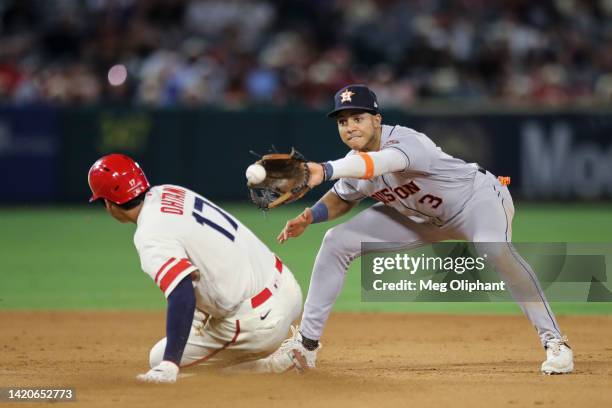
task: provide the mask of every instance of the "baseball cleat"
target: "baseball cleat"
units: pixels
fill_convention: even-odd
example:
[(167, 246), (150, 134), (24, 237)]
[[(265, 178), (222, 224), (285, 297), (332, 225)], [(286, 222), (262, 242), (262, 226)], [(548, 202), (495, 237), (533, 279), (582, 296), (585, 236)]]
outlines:
[(309, 350), (305, 348), (302, 342), (302, 336), (297, 327), (291, 326), (292, 336), (282, 342), (281, 346), (271, 355), (264, 359), (269, 372), (276, 373), (283, 373), (294, 369), (300, 373), (302, 373), (309, 369), (315, 368), (317, 351), (322, 347), (320, 343), (315, 350)]
[(547, 341), (545, 346), (547, 354), (547, 359), (542, 364), (541, 369), (542, 373), (549, 375), (554, 374), (564, 374), (572, 372), (574, 368), (573, 359), (573, 354), (572, 350), (566, 342), (566, 338), (562, 338), (560, 339), (551, 339)]
[(282, 342), (279, 348), (273, 353), (265, 358), (228, 367), (222, 371), (227, 374), (248, 373), (284, 373), (295, 369), (298, 373), (302, 373), (309, 369), (315, 368), (316, 356), (317, 351), (321, 348), (320, 343), (315, 350), (307, 350), (302, 343), (302, 337), (297, 327), (291, 325), (292, 336)]

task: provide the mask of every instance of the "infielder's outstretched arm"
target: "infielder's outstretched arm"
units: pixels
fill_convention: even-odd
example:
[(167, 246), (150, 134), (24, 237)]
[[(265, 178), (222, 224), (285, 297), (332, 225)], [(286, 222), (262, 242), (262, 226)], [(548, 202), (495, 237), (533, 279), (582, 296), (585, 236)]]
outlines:
[[(343, 200), (333, 191), (328, 191), (313, 207), (317, 212), (317, 209), (325, 208), (326, 216), (325, 220), (331, 220), (339, 217), (347, 213), (359, 202), (357, 201), (352, 202)], [(307, 207), (300, 215), (293, 219), (288, 221), (286, 225), (277, 238), (278, 242), (281, 243), (292, 237), (297, 237), (301, 235), (309, 225), (315, 221), (312, 209)]]
[(341, 159), (326, 162), (322, 164), (309, 162), (308, 166), (311, 173), (311, 180), (308, 184), (313, 187), (327, 180), (334, 180), (342, 178), (350, 178), (369, 179), (384, 174), (406, 170), (409, 166), (409, 159), (401, 150), (391, 147), (379, 151), (366, 153), (362, 152), (350, 155)]
[[(384, 174), (406, 170), (409, 164), (407, 156), (400, 150), (393, 148), (388, 148), (380, 151), (350, 155), (344, 158), (322, 164), (312, 162), (308, 163), (311, 176), (308, 185), (313, 187), (327, 180), (333, 180), (343, 178), (356, 178), (369, 179)], [(282, 243), (289, 238), (300, 236), (310, 224), (334, 219), (346, 213), (356, 205), (357, 201), (345, 201), (331, 190), (311, 208), (306, 208), (303, 213), (288, 222), (277, 238), (278, 242)]]

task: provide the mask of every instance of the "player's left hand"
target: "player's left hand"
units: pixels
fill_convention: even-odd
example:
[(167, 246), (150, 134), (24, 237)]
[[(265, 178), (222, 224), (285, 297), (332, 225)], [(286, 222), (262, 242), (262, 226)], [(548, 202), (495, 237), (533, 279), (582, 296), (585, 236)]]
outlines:
[(176, 382), (179, 371), (179, 367), (175, 363), (168, 361), (162, 361), (161, 363), (144, 374), (140, 374), (136, 377), (138, 381), (153, 383), (172, 383)]

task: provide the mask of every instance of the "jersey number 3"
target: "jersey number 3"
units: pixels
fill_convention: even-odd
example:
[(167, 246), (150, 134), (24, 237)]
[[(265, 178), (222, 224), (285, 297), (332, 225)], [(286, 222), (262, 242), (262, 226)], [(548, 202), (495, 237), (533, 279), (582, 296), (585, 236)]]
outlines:
[(197, 222), (201, 225), (206, 225), (214, 229), (225, 236), (233, 242), (235, 239), (235, 235), (227, 229), (208, 218), (204, 217), (202, 214), (205, 205), (217, 211), (230, 225), (234, 232), (238, 230), (238, 224), (226, 213), (218, 207), (201, 197), (195, 196), (194, 209), (192, 215)]

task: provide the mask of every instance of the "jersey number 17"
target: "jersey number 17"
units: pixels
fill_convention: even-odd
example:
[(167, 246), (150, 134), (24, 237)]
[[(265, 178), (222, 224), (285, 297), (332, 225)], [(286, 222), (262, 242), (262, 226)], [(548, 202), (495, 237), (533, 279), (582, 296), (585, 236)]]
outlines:
[[(238, 225), (236, 221), (229, 215), (221, 209), (202, 197), (196, 196), (194, 203), (194, 208), (192, 215), (196, 221), (201, 225), (207, 225), (220, 233), (229, 239), (233, 242), (235, 240), (235, 236), (230, 230), (237, 231)], [(204, 210), (205, 205), (213, 209), (225, 219), (230, 226), (229, 230), (225, 228), (217, 223), (206, 217), (202, 214)]]

